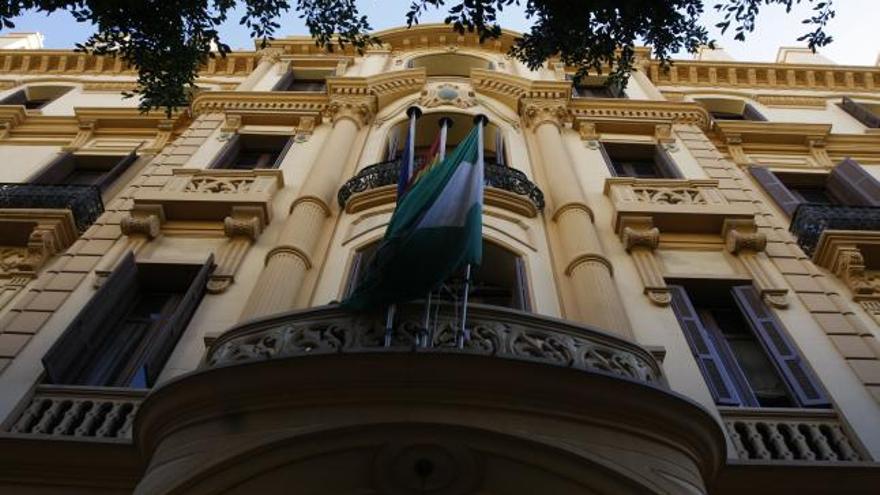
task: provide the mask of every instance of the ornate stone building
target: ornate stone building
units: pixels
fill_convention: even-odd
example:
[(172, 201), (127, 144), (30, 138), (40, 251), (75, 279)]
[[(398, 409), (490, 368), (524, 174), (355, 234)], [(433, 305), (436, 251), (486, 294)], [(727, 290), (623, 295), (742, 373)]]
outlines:
[[(143, 114), (119, 92), (132, 88), (135, 73), (119, 60), (39, 48), (39, 37), (14, 36), (0, 46), (0, 493), (227, 493), (664, 493), (875, 493), (880, 485), (880, 366), (880, 67), (837, 66), (807, 51), (783, 48), (776, 63), (743, 63), (711, 50), (666, 71), (643, 49), (627, 89), (607, 88), (599, 77), (572, 86), (574, 68), (551, 62), (534, 72), (506, 56), (515, 34), (481, 45), (438, 24), (378, 33), (385, 44), (362, 55), (347, 51), (321, 52), (308, 37), (279, 38), (266, 49), (214, 58), (203, 69), (192, 105), (175, 114)], [(487, 116), (483, 265), (474, 273), (468, 317), (469, 340), (456, 346), (460, 279), (450, 279), (427, 313), (422, 301), (398, 306), (386, 346), (386, 313), (347, 313), (334, 305), (357, 283), (392, 213), (409, 107), (419, 107), (416, 149), (427, 150), (445, 121), (450, 149), (467, 133), (476, 114)]]

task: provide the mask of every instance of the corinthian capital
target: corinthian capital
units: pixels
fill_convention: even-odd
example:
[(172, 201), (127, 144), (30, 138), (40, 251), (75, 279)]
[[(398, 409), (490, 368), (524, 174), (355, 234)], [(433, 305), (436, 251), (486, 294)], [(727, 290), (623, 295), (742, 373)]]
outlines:
[(360, 127), (367, 125), (371, 122), (374, 116), (375, 101), (374, 97), (366, 96), (333, 96), (324, 113), (331, 119), (334, 124), (341, 119), (350, 119)]
[(284, 48), (268, 47), (262, 49), (257, 52), (259, 62), (268, 61), (266, 62), (274, 63), (278, 62), (280, 58), (284, 53)]
[(527, 127), (534, 128), (544, 123), (550, 123), (558, 127), (570, 119), (570, 117), (567, 106), (567, 101), (562, 99), (529, 99), (523, 101), (522, 107), (522, 117)]

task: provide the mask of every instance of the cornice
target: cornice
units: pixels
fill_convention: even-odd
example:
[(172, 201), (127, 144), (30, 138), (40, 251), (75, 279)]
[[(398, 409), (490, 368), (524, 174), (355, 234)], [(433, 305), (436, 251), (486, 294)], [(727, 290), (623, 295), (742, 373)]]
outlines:
[(707, 111), (697, 103), (687, 102), (674, 102), (646, 100), (580, 98), (573, 98), (568, 105), (576, 126), (582, 122), (592, 122), (601, 123), (618, 122), (634, 124), (643, 123), (653, 124), (660, 123), (693, 124), (705, 129), (709, 129), (710, 117)]
[(500, 101), (515, 111), (519, 111), (520, 100), (524, 98), (531, 99), (566, 100), (570, 98), (571, 92), (571, 81), (544, 81), (532, 80), (509, 74), (483, 69), (471, 69), (471, 84), (477, 92), (496, 99)]
[(880, 91), (880, 67), (823, 65), (774, 64), (770, 63), (701, 61), (675, 61), (667, 72), (661, 68), (659, 61), (650, 61), (647, 73), (656, 86), (688, 86), (722, 88), (729, 87), (742, 87), (776, 89), (845, 92), (871, 92)]
[(832, 124), (792, 123), (774, 122), (740, 121), (714, 121), (713, 128), (729, 142), (734, 144), (757, 143), (790, 144), (803, 144), (810, 140), (820, 140), (824, 142), (831, 133)]
[(327, 93), (332, 96), (356, 95), (377, 97), (379, 109), (387, 104), (402, 97), (421, 91), (427, 81), (426, 73), (424, 68), (417, 68), (388, 72), (366, 77), (327, 77)]
[(239, 113), (259, 112), (266, 113), (314, 115), (324, 111), (329, 103), (329, 95), (322, 93), (294, 92), (216, 91), (199, 93), (191, 104), (192, 114), (196, 116), (207, 113), (223, 113), (232, 111)]

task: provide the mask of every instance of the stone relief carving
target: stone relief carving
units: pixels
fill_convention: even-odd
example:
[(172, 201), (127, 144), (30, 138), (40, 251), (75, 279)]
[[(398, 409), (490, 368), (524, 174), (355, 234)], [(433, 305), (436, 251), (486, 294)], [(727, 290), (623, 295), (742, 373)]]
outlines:
[(472, 107), (477, 104), (475, 94), (472, 88), (462, 86), (462, 85), (450, 83), (440, 83), (440, 84), (428, 86), (423, 90), (419, 101), (419, 105), (426, 108), (432, 108), (444, 105), (449, 105), (464, 109)]
[(642, 187), (633, 186), (632, 190), (635, 200), (641, 202), (672, 205), (681, 204), (695, 204), (704, 205), (708, 203), (699, 189), (693, 188)]
[(249, 192), (255, 180), (253, 177), (233, 177), (211, 176), (193, 176), (186, 186), (184, 192), (221, 194), (244, 193)]

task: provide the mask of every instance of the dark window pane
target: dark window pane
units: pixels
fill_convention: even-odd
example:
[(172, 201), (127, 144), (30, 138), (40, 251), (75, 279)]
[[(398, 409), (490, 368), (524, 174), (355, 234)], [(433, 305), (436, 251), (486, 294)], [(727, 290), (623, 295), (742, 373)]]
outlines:
[(826, 188), (822, 187), (796, 186), (789, 186), (789, 189), (801, 202), (834, 205), (839, 203), (829, 192)]

